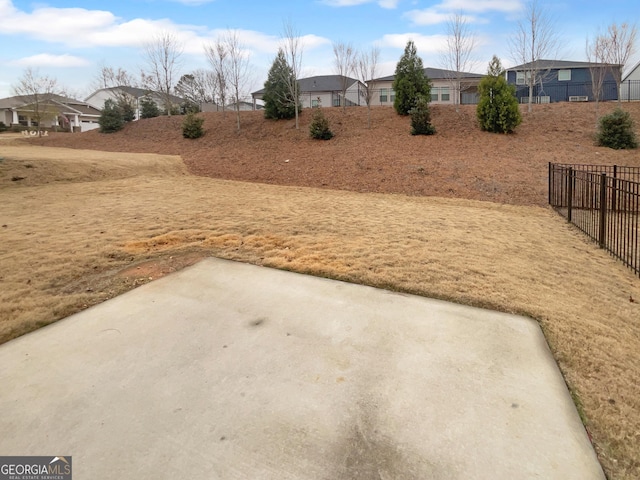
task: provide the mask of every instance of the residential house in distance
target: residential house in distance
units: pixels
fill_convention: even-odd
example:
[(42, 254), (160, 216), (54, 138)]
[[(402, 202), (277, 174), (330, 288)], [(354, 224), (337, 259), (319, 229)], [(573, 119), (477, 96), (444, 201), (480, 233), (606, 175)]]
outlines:
[[(432, 85), (431, 90), (431, 100), (432, 104), (455, 104), (455, 91), (456, 79), (460, 78), (460, 87), (458, 104), (478, 104), (478, 86), (483, 76), (482, 74), (463, 72), (457, 73), (454, 71), (432, 68), (425, 68), (424, 73), (431, 81)], [(371, 103), (372, 106), (393, 106), (395, 99), (395, 92), (392, 87), (396, 75), (392, 75), (369, 80), (366, 82), (372, 86), (374, 92)]]
[(88, 103), (55, 94), (40, 94), (37, 98), (33, 95), (16, 96), (0, 99), (0, 121), (4, 122), (7, 126), (25, 129), (36, 127), (46, 130), (67, 129), (80, 132), (91, 130), (99, 127), (98, 121), (100, 116), (100, 111)]
[(630, 69), (622, 79), (620, 97), (624, 101), (636, 101), (640, 100), (640, 61), (635, 66)]
[[(618, 100), (617, 86), (611, 70), (621, 66), (599, 63), (553, 60), (539, 60), (533, 65), (538, 72), (533, 92), (533, 103), (548, 103), (566, 101), (593, 101), (594, 97), (592, 77), (592, 69), (603, 69), (605, 74), (600, 97), (601, 101)], [(528, 83), (528, 77), (532, 69), (532, 63), (527, 63), (507, 69), (506, 74), (508, 83), (516, 86), (516, 95), (520, 103), (528, 103), (529, 94)]]
[[(102, 109), (106, 100), (111, 99), (117, 103), (119, 99), (126, 98), (131, 103), (134, 108), (136, 120), (140, 118), (140, 101), (144, 98), (148, 98), (154, 101), (162, 112), (165, 108), (165, 102), (164, 95), (160, 93), (151, 91), (142, 88), (125, 86), (120, 86), (116, 87), (104, 88), (95, 91), (84, 100), (88, 103), (100, 110)], [(172, 95), (170, 97), (172, 106), (179, 108), (184, 102), (185, 99)]]
[[(261, 109), (263, 108), (261, 104), (257, 104), (241, 100), (237, 104), (240, 111), (248, 111), (257, 109)], [(230, 111), (236, 111), (236, 103), (234, 102), (225, 106), (225, 110)], [(218, 111), (223, 109), (219, 108), (216, 110), (211, 111)]]
[[(358, 80), (353, 78), (337, 75), (325, 75), (305, 78), (298, 80), (300, 91), (300, 100), (303, 108), (319, 107), (341, 106), (346, 103), (346, 106), (353, 106), (364, 105), (364, 85)], [(264, 92), (264, 88), (251, 94), (253, 99), (255, 109), (257, 105), (257, 101), (263, 99)], [(343, 86), (345, 81), (347, 87), (344, 100), (342, 97)]]

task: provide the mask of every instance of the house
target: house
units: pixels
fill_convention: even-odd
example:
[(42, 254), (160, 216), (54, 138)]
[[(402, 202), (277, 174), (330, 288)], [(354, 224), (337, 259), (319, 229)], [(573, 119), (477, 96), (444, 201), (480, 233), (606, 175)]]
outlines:
[(629, 101), (634, 100), (640, 100), (640, 62), (638, 62), (622, 79), (620, 96), (621, 100)]
[(100, 116), (100, 111), (88, 103), (55, 94), (41, 94), (37, 95), (21, 95), (0, 99), (0, 120), (10, 127), (27, 129), (31, 127), (39, 127), (47, 130), (61, 128), (76, 131), (88, 131), (99, 127), (98, 121)]
[[(424, 73), (431, 81), (432, 85), (431, 90), (431, 102), (434, 104), (474, 104), (478, 103), (478, 86), (483, 76), (482, 74), (463, 72), (457, 72), (448, 70), (432, 68), (425, 68)], [(393, 106), (395, 98), (395, 93), (392, 87), (395, 75), (388, 76), (370, 80), (366, 83), (372, 85), (374, 92), (371, 105), (384, 105)], [(460, 79), (459, 97), (458, 102), (454, 102), (456, 95), (456, 89), (457, 79)]]
[(507, 69), (506, 74), (507, 82), (516, 86), (516, 96), (521, 103), (528, 103), (529, 94), (528, 79), (534, 69), (538, 71), (533, 90), (534, 103), (547, 103), (565, 101), (593, 101), (594, 97), (592, 77), (592, 73), (603, 72), (604, 78), (600, 95), (600, 100), (608, 101), (617, 100), (618, 96), (615, 79), (611, 71), (621, 66), (612, 64), (552, 60), (538, 60)]
[[(239, 110), (242, 111), (247, 111), (257, 109), (261, 109), (263, 105), (255, 104), (250, 102), (244, 101), (243, 102), (242, 100), (238, 102)], [(234, 111), (236, 110), (236, 103), (235, 102), (229, 104), (225, 106), (225, 110)]]
[[(357, 79), (339, 75), (326, 75), (304, 78), (298, 80), (300, 92), (300, 101), (303, 108), (318, 107), (343, 106), (346, 101), (346, 106), (355, 106), (364, 104), (364, 85)], [(264, 89), (251, 93), (255, 109), (256, 102), (263, 99)], [(343, 85), (347, 86), (344, 100), (342, 99)]]
[[(106, 100), (112, 100), (117, 103), (121, 100), (128, 101), (134, 107), (135, 117), (136, 120), (140, 118), (140, 101), (144, 98), (152, 99), (161, 111), (165, 110), (165, 98), (164, 94), (137, 87), (123, 86), (104, 88), (97, 90), (85, 99), (86, 102), (98, 109), (102, 109)], [(184, 99), (173, 95), (169, 96), (172, 106), (178, 108), (185, 102)]]

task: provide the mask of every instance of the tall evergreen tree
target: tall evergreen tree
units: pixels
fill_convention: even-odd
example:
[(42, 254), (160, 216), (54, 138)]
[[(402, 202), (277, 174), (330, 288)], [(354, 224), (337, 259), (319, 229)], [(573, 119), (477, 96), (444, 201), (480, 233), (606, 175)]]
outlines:
[(299, 108), (299, 99), (294, 99), (291, 93), (290, 85), (296, 81), (293, 70), (288, 64), (283, 50), (279, 49), (278, 53), (269, 71), (267, 80), (264, 85), (264, 93), (263, 98), (264, 102), (265, 118), (270, 119), (289, 119), (295, 117), (296, 112), (295, 108)]
[(517, 99), (515, 95), (515, 86), (507, 84), (502, 66), (499, 59), (495, 55), (489, 64), (488, 73), (481, 81), (478, 88), (480, 96), (480, 100), (476, 112), (478, 121), (482, 130), (497, 133), (511, 133), (521, 123), (522, 119)]
[(410, 111), (416, 104), (419, 97), (422, 96), (430, 101), (431, 81), (425, 76), (422, 59), (417, 54), (417, 50), (414, 42), (410, 40), (407, 44), (403, 54), (396, 66), (395, 77), (392, 87), (395, 91), (394, 107), (397, 113), (401, 115), (408, 115)]
[(105, 102), (98, 121), (101, 133), (112, 133), (121, 130), (123, 127), (125, 122), (121, 110), (112, 99), (107, 99)]

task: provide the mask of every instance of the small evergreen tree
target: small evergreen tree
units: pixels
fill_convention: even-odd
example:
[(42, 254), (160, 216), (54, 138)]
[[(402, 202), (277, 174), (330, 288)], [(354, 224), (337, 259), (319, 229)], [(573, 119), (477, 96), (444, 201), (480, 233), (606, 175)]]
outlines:
[(197, 113), (201, 111), (200, 105), (192, 101), (186, 101), (181, 104), (180, 109), (182, 114)]
[(608, 147), (614, 149), (632, 149), (637, 148), (638, 143), (633, 129), (634, 125), (629, 113), (624, 111), (617, 107), (611, 114), (603, 116), (600, 120), (597, 141), (598, 145)]
[(140, 116), (144, 119), (157, 117), (160, 115), (160, 111), (157, 105), (154, 101), (147, 97), (144, 97), (140, 102), (140, 110), (141, 108)]
[(264, 85), (264, 93), (263, 97), (264, 105), (264, 116), (268, 119), (287, 119), (294, 118), (296, 113), (296, 107), (300, 112), (300, 104), (299, 99), (294, 99), (292, 95), (290, 86), (295, 80), (293, 69), (288, 64), (283, 50), (279, 49), (278, 53), (269, 71), (267, 80)]
[(124, 126), (124, 120), (120, 109), (113, 100), (109, 99), (105, 101), (105, 102), (98, 121), (101, 133), (112, 133), (121, 130)]
[(203, 126), (204, 118), (196, 116), (194, 113), (188, 113), (185, 118), (182, 125), (182, 129), (183, 137), (193, 139), (202, 137), (204, 134)]
[(130, 102), (124, 101), (120, 101), (118, 105), (122, 115), (124, 122), (132, 122), (135, 118), (135, 110)]
[(431, 82), (425, 75), (422, 59), (417, 54), (417, 50), (413, 41), (410, 40), (406, 46), (404, 52), (396, 66), (395, 77), (392, 87), (395, 91), (394, 107), (397, 113), (401, 115), (408, 115), (410, 111), (416, 104), (419, 97), (422, 96), (430, 100)]
[(522, 121), (514, 86), (507, 84), (500, 60), (494, 55), (489, 65), (487, 74), (481, 81), (478, 88), (480, 99), (477, 107), (476, 114), (481, 130), (496, 133), (511, 133)]
[(332, 139), (334, 135), (330, 128), (329, 122), (323, 113), (321, 107), (314, 109), (313, 119), (310, 125), (310, 136), (315, 139), (322, 140), (327, 140)]
[(8, 130), (8, 127), (4, 124), (5, 123), (0, 121), (0, 132), (4, 132), (4, 131)]
[(436, 133), (435, 127), (431, 123), (429, 104), (428, 99), (422, 95), (417, 98), (415, 107), (410, 110), (411, 122), (411, 135), (432, 135)]

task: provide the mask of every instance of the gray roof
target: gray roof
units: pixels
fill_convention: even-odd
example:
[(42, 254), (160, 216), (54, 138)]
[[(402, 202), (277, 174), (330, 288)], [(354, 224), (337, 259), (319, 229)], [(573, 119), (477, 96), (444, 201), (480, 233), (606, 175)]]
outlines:
[[(323, 76), (317, 76), (299, 79), (298, 82), (301, 93), (337, 92), (342, 91), (344, 78), (347, 80), (347, 89), (359, 80), (353, 78), (339, 75), (325, 75)], [(264, 93), (264, 88), (252, 93), (252, 95)]]
[[(485, 75), (481, 74), (468, 72), (458, 72), (449, 70), (433, 68), (424, 68), (424, 73), (427, 78), (437, 80), (442, 79), (446, 79), (455, 78), (459, 76), (462, 78), (481, 78)], [(395, 78), (395, 74), (387, 76), (369, 80), (368, 81), (378, 82), (381, 81), (393, 81)]]
[(616, 64), (597, 63), (591, 62), (577, 61), (547, 60), (542, 59), (534, 62), (530, 62), (509, 68), (506, 71), (523, 70), (528, 70), (534, 67), (536, 70), (559, 69), (582, 68), (620, 66)]
[[(135, 98), (141, 98), (146, 96), (150, 96), (163, 97), (163, 94), (159, 92), (155, 92), (151, 90), (137, 87), (125, 86), (117, 86), (115, 87), (103, 88), (96, 91), (91, 94), (87, 99), (91, 97), (96, 93), (100, 91), (114, 91), (119, 90)], [(177, 103), (183, 103), (185, 99), (174, 95), (170, 96), (172, 102)]]
[[(100, 111), (85, 102), (60, 95), (54, 94), (40, 94), (41, 96), (40, 101), (53, 102), (63, 105), (79, 113), (91, 115), (95, 114), (99, 115)], [(32, 95), (20, 95), (1, 99), (0, 100), (0, 109), (8, 109), (25, 106), (35, 102)]]

